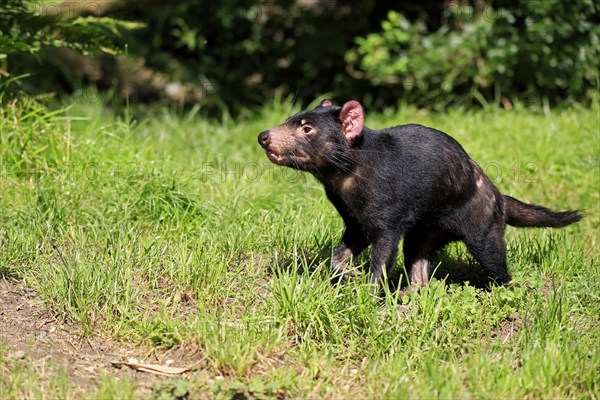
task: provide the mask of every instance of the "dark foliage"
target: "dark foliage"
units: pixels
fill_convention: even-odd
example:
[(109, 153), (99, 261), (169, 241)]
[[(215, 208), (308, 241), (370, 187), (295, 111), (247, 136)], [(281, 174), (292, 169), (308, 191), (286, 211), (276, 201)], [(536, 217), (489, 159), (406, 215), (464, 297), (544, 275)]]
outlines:
[[(566, 101), (589, 101), (594, 95), (598, 79), (597, 65), (600, 36), (596, 3), (592, 0), (577, 0), (567, 3), (556, 0), (509, 0), (465, 1), (429, 0), (389, 4), (369, 1), (347, 5), (330, 0), (302, 1), (228, 0), (224, 2), (189, 0), (167, 3), (152, 0), (103, 2), (96, 12), (105, 18), (87, 17), (84, 11), (64, 17), (37, 15), (20, 0), (8, 0), (1, 19), (0, 51), (13, 60), (3, 67), (13, 75), (31, 71), (38, 77), (34, 85), (49, 86), (52, 91), (73, 91), (86, 81), (101, 88), (116, 87), (121, 95), (134, 96), (136, 101), (153, 101), (169, 97), (166, 90), (185, 86), (195, 94), (170, 96), (185, 104), (200, 104), (209, 109), (236, 111), (261, 105), (275, 96), (284, 96), (306, 103), (322, 93), (341, 98), (359, 98), (370, 107), (392, 106), (405, 102), (426, 107), (443, 108), (451, 104), (474, 105), (491, 102), (509, 106), (516, 101), (534, 102), (548, 99), (554, 104)], [(93, 67), (62, 52), (44, 51), (48, 47), (65, 47), (88, 53), (106, 50), (126, 52), (131, 60), (143, 60), (147, 79), (136, 79), (139, 68), (125, 68), (111, 57), (95, 60)], [(141, 21), (145, 26), (129, 31), (120, 21)], [(136, 90), (127, 90), (126, 85), (137, 86)], [(28, 53), (36, 53), (34, 63)], [(148, 72), (160, 74), (158, 78)]]

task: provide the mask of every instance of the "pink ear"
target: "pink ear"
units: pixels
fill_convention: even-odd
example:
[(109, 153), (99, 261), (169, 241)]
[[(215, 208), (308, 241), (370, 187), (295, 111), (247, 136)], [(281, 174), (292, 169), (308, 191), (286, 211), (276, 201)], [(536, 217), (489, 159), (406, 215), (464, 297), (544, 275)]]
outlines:
[(319, 107), (324, 107), (331, 106), (332, 104), (331, 100), (325, 99), (320, 102)]
[(350, 142), (360, 135), (364, 126), (364, 119), (362, 107), (358, 101), (353, 100), (343, 104), (340, 114), (340, 119), (342, 123), (342, 127), (345, 135)]

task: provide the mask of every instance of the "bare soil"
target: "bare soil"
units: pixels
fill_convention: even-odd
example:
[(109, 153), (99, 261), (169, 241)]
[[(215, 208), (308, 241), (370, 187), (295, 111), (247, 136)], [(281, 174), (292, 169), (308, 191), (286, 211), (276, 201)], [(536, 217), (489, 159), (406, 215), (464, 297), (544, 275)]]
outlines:
[(177, 366), (188, 366), (199, 356), (193, 349), (172, 348), (168, 351), (156, 352), (142, 347), (130, 348), (126, 344), (95, 335), (84, 334), (78, 324), (57, 318), (52, 309), (46, 306), (35, 291), (14, 280), (0, 278), (0, 350), (5, 358), (9, 358), (8, 368), (18, 360), (23, 360), (33, 367), (41, 382), (49, 378), (48, 374), (57, 366), (68, 374), (72, 382), (76, 382), (76, 392), (88, 392), (96, 386), (102, 376), (114, 376), (118, 378), (128, 378), (136, 383), (136, 390), (139, 395), (148, 395), (151, 391), (152, 384), (164, 378), (125, 367), (117, 367), (110, 362), (126, 361), (133, 358), (141, 362)]

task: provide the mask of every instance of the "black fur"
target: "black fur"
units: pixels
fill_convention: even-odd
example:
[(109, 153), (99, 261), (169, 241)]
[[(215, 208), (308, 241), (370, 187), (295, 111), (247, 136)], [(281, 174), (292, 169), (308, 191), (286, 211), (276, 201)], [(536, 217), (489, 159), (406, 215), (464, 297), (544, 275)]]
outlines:
[(259, 140), (272, 162), (312, 173), (324, 186), (327, 195), (343, 219), (347, 228), (333, 258), (334, 268), (343, 274), (351, 257), (360, 254), (367, 246), (372, 245), (372, 256), (369, 267), (373, 282), (380, 281), (383, 265), (389, 270), (395, 262), (399, 242), (402, 236), (405, 265), (414, 287), (427, 284), (435, 252), (451, 241), (462, 240), (475, 258), (497, 283), (508, 283), (511, 279), (507, 269), (504, 236), (505, 225), (536, 227), (561, 227), (582, 219), (578, 211), (554, 212), (540, 206), (527, 204), (501, 193), (455, 139), (440, 131), (419, 125), (412, 124), (377, 130), (364, 128), (362, 107), (355, 100), (340, 107), (325, 101), (314, 110), (302, 112), (291, 117), (281, 125), (259, 134)]

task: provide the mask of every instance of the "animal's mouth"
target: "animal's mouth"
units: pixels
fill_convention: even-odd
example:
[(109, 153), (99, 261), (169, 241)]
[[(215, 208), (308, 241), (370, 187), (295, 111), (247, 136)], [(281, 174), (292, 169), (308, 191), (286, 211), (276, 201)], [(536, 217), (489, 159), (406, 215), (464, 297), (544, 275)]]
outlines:
[(284, 155), (280, 154), (277, 153), (273, 151), (267, 150), (267, 154), (270, 160), (276, 163), (280, 163), (284, 161), (285, 157)]
[(297, 152), (291, 153), (279, 153), (269, 149), (267, 149), (267, 154), (269, 159), (276, 164), (283, 165), (287, 165), (301, 163), (305, 163), (309, 160), (308, 156), (301, 154)]

